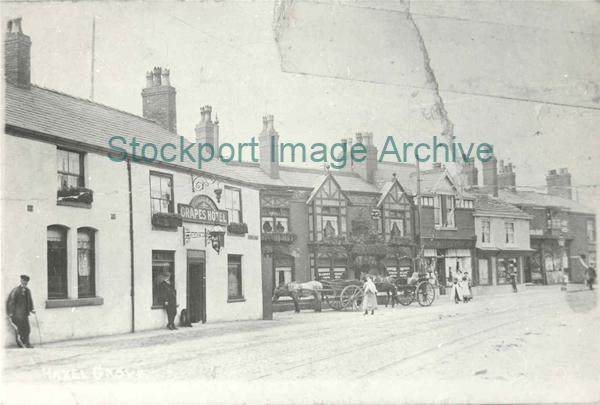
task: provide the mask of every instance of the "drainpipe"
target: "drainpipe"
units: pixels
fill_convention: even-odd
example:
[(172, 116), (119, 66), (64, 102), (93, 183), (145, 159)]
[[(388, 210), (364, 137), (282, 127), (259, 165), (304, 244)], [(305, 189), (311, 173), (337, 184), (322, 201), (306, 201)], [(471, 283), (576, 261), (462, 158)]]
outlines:
[(131, 308), (131, 333), (135, 333), (135, 303), (134, 282), (135, 278), (134, 261), (134, 244), (133, 221), (132, 187), (131, 161), (129, 157), (127, 160), (128, 188), (129, 204), (129, 231), (130, 253), (130, 286)]

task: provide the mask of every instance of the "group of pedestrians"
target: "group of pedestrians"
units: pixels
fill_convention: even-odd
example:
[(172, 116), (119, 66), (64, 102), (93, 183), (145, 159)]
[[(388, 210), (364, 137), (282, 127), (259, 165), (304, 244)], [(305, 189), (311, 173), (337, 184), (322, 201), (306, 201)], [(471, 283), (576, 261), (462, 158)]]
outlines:
[(459, 272), (456, 277), (453, 278), (452, 291), (452, 297), (457, 305), (460, 302), (468, 303), (473, 297), (472, 290), (472, 285), (470, 277), (466, 272), (462, 274)]

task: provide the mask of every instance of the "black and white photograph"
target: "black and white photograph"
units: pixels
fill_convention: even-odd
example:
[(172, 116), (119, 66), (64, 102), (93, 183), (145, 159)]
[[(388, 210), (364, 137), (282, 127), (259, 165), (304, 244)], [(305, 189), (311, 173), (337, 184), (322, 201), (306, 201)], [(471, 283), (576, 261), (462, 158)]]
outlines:
[(0, 289), (3, 301), (0, 404), (483, 404), (598, 403), (600, 399), (600, 316), (597, 290), (598, 215), (600, 211), (600, 0), (240, 0), (34, 1), (0, 1), (3, 31), (0, 163)]

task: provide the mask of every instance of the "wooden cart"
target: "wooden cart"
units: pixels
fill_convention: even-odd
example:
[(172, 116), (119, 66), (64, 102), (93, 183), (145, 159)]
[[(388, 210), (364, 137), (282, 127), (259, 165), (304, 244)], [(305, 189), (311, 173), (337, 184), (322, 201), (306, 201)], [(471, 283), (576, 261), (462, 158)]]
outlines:
[(329, 307), (335, 310), (340, 311), (347, 309), (356, 311), (361, 307), (364, 294), (362, 287), (363, 283), (359, 280), (321, 280), (323, 287), (322, 294)]

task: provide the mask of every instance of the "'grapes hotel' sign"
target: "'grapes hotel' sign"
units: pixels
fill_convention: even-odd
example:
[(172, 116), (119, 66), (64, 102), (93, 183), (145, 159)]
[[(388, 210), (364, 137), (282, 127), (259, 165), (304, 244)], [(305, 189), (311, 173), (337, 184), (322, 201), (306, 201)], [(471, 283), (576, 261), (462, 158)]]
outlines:
[(211, 224), (228, 225), (228, 212), (224, 210), (201, 208), (196, 208), (190, 205), (183, 204), (179, 203), (178, 206), (178, 211), (182, 218), (182, 221), (187, 222), (206, 223)]

